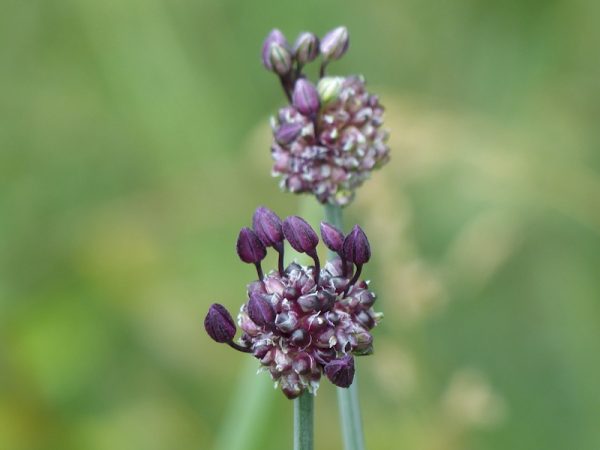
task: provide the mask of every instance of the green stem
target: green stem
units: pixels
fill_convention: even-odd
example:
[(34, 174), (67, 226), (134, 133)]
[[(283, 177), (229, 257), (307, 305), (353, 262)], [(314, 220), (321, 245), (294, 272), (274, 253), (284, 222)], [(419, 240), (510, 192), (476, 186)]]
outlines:
[(301, 396), (294, 400), (294, 450), (313, 450), (313, 426), (314, 396), (306, 390)]
[[(363, 450), (365, 449), (358, 393), (358, 378), (356, 373), (352, 385), (348, 388), (337, 388), (338, 398), (338, 402), (344, 445), (344, 450)], [(343, 231), (342, 209), (340, 206), (327, 204), (325, 207), (325, 215), (328, 222)], [(330, 252), (330, 257), (335, 256), (335, 253)]]

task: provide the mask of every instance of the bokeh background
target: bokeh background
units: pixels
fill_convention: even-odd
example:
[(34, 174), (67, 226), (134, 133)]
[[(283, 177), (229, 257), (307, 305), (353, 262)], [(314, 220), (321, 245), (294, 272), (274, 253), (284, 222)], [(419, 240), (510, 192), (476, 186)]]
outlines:
[[(600, 449), (600, 126), (599, 2), (591, 0), (426, 1), (414, 0), (268, 2), (231, 0), (2, 0), (0, 19), (0, 448), (7, 450), (91, 450), (290, 449), (292, 406), (263, 375), (255, 377), (256, 363), (206, 338), (201, 323), (208, 305), (216, 300), (237, 311), (254, 270), (238, 261), (233, 247), (239, 228), (248, 224), (254, 207), (264, 203), (283, 216), (302, 211), (317, 224), (322, 210), (308, 199), (281, 193), (270, 174), (268, 117), (284, 102), (275, 77), (261, 68), (258, 52), (270, 28), (278, 26), (292, 39), (303, 29), (322, 33), (342, 23), (350, 28), (352, 44), (348, 56), (331, 67), (332, 74), (362, 73), (387, 107), (386, 125), (391, 131), (392, 162), (366, 184), (346, 213), (346, 224), (361, 222), (372, 242), (374, 259), (366, 271), (387, 318), (376, 331), (376, 355), (359, 360), (361, 395), (368, 447), (379, 450)], [(341, 449), (334, 388), (324, 382), (317, 398), (317, 449)]]

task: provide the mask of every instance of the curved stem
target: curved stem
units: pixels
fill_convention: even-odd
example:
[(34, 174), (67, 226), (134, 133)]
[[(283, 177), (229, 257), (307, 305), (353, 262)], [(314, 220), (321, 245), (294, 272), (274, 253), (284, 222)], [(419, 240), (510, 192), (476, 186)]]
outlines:
[[(358, 393), (358, 378), (356, 373), (354, 380), (349, 388), (337, 388), (338, 400), (344, 445), (344, 450), (363, 450), (365, 449), (359, 400)], [(342, 210), (341, 206), (327, 204), (325, 207), (325, 215), (328, 222), (343, 231)], [(330, 252), (330, 258), (336, 253)]]
[(294, 450), (313, 450), (313, 446), (314, 400), (314, 396), (306, 390), (301, 396), (294, 400)]

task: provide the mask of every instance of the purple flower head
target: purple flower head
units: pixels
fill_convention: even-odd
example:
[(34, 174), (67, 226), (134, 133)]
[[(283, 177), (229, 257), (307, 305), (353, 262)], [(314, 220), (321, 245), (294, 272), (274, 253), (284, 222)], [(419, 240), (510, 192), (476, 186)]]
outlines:
[[(281, 31), (273, 30), (263, 45), (263, 63), (268, 69), (277, 73), (289, 104), (281, 109), (272, 120), (273, 142), (270, 150), (274, 161), (272, 175), (280, 177), (281, 189), (294, 193), (311, 193), (322, 203), (344, 206), (351, 202), (357, 189), (373, 172), (389, 161), (388, 133), (382, 129), (384, 109), (377, 97), (366, 90), (364, 78), (357, 76), (328, 76), (325, 72), (331, 61), (341, 58), (349, 47), (349, 36), (347, 28), (342, 26), (329, 31), (321, 41), (312, 33), (304, 32), (299, 35), (292, 51)], [(303, 71), (305, 66), (316, 59), (319, 53), (323, 56), (318, 78), (313, 84)]]
[(303, 115), (310, 117), (317, 113), (319, 110), (320, 105), (318, 92), (314, 85), (305, 79), (301, 78), (296, 81), (292, 98), (294, 107)]
[[(288, 398), (295, 398), (306, 391), (313, 393), (317, 390), (322, 374), (338, 386), (347, 387), (352, 381), (354, 370), (353, 356), (367, 355), (373, 352), (372, 328), (381, 320), (382, 315), (374, 310), (375, 295), (369, 288), (366, 282), (358, 277), (359, 271), (344, 271), (341, 259), (335, 255), (320, 268), (316, 259), (314, 265), (305, 266), (292, 262), (284, 270), (272, 270), (247, 286), (247, 299), (241, 308), (237, 320), (242, 332), (239, 343), (234, 342), (235, 325), (228, 312), (220, 305), (212, 305), (205, 321), (206, 333), (219, 342), (223, 342), (240, 351), (253, 354)], [(318, 237), (308, 223), (300, 217), (287, 217), (282, 226), (283, 237), (298, 251), (317, 254)], [(340, 237), (335, 233), (333, 240), (339, 241)], [(361, 253), (355, 249), (354, 255)]]
[(306, 32), (302, 32), (297, 38), (294, 45), (294, 55), (297, 61), (301, 64), (306, 64), (312, 62), (319, 54), (319, 39), (314, 33)]
[(325, 373), (328, 379), (335, 385), (339, 387), (348, 388), (352, 383), (355, 373), (354, 358), (348, 354), (343, 357), (329, 362), (325, 367)]
[[(318, 91), (320, 108), (316, 109), (317, 101), (297, 100), (280, 110), (272, 123), (274, 139), (270, 150), (274, 161), (272, 174), (281, 177), (280, 186), (285, 190), (295, 193), (312, 193), (320, 202), (344, 206), (352, 201), (356, 189), (370, 177), (371, 172), (383, 166), (389, 160), (388, 133), (382, 129), (384, 110), (377, 97), (367, 92), (363, 77), (328, 77), (321, 80)], [(313, 116), (307, 115), (307, 111), (317, 111)], [(302, 110), (298, 109), (298, 105), (302, 105)]]
[(342, 57), (348, 49), (349, 43), (349, 34), (346, 27), (341, 26), (332, 30), (325, 35), (321, 41), (320, 46), (320, 50), (323, 56), (326, 61), (336, 60)]
[(231, 341), (235, 335), (236, 331), (236, 326), (230, 314), (225, 307), (216, 303), (211, 305), (207, 314), (204, 320), (204, 326), (207, 333), (212, 339), (219, 343), (225, 343)]

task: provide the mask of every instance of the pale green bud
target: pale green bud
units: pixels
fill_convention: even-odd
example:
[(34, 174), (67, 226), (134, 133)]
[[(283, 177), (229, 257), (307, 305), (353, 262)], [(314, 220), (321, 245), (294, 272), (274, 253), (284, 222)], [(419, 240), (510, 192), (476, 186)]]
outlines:
[(341, 91), (344, 79), (343, 77), (323, 77), (319, 82), (317, 86), (317, 91), (322, 104), (325, 104), (337, 99)]

